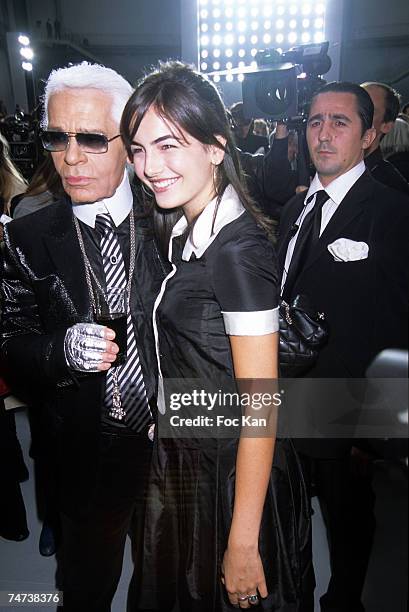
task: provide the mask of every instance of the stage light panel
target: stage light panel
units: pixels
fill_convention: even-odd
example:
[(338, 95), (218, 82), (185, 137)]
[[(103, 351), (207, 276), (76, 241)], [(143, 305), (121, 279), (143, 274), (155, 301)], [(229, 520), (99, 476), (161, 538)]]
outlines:
[[(326, 0), (197, 0), (199, 37), (198, 65), (204, 73), (224, 69), (224, 64), (217, 60), (223, 57), (227, 58), (232, 69), (237, 68), (239, 64), (243, 67), (250, 67), (258, 50), (281, 46), (285, 51), (296, 44), (319, 43), (325, 41), (325, 22)], [(220, 64), (220, 68), (214, 67)]]

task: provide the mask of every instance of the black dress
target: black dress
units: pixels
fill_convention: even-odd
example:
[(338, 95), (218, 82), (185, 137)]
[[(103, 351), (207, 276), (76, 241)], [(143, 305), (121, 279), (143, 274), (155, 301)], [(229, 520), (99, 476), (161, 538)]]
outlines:
[[(164, 285), (158, 300), (156, 319), (161, 370), (163, 378), (233, 379), (233, 370), (228, 333), (257, 335), (277, 330), (277, 276), (273, 249), (263, 232), (236, 200), (224, 196), (214, 222), (214, 212), (210, 203), (194, 226), (193, 243), (182, 235), (173, 237), (171, 251), (174, 268)], [(227, 612), (235, 609), (229, 602), (220, 578), (220, 568), (227, 543), (233, 511), (237, 439), (165, 439), (156, 435), (150, 487), (147, 503), (143, 568), (138, 596), (131, 604), (130, 610), (158, 610), (165, 612)], [(310, 510), (298, 458), (290, 442), (282, 440), (276, 443), (275, 457), (261, 525), (259, 547), (270, 595), (257, 609), (292, 612), (298, 609), (303, 576), (311, 569), (310, 542)], [(184, 226), (182, 219), (174, 229), (174, 234), (180, 234)], [(228, 194), (235, 196), (230, 187)]]

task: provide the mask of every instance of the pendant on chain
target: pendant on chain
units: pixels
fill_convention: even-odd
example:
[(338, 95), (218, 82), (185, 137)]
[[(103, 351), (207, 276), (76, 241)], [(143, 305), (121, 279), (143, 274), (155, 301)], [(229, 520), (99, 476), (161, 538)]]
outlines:
[(112, 402), (112, 406), (109, 412), (109, 417), (110, 417), (116, 420), (121, 421), (125, 418), (126, 414), (122, 407), (122, 401), (120, 389), (118, 382), (118, 375), (115, 367), (113, 374), (113, 379)]

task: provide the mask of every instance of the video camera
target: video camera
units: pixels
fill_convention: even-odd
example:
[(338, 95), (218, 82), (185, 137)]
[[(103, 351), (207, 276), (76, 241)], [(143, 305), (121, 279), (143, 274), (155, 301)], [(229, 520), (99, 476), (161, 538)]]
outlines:
[(296, 127), (306, 117), (313, 94), (327, 82), (321, 77), (331, 68), (331, 61), (328, 55), (329, 41), (317, 44), (307, 44), (294, 47), (284, 53), (275, 49), (259, 50), (255, 57), (258, 65), (257, 70), (246, 70), (242, 88), (243, 110), (246, 117), (260, 117), (273, 120), (285, 120)]

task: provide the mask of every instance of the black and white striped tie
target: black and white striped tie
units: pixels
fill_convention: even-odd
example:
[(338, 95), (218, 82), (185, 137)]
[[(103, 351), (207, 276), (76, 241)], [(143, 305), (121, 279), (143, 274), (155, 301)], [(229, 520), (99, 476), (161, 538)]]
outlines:
[[(131, 314), (128, 307), (127, 318), (127, 359), (124, 365), (120, 366), (117, 379), (121, 394), (122, 406), (126, 414), (124, 421), (126, 425), (136, 431), (143, 429), (152, 419), (146, 393)], [(111, 215), (107, 214), (97, 214), (95, 227), (100, 237), (100, 245), (107, 288), (112, 287), (123, 288), (127, 287), (126, 269), (119, 241), (114, 231), (114, 227)], [(105, 403), (108, 409), (112, 406), (113, 376), (113, 368), (107, 371), (105, 395)]]

